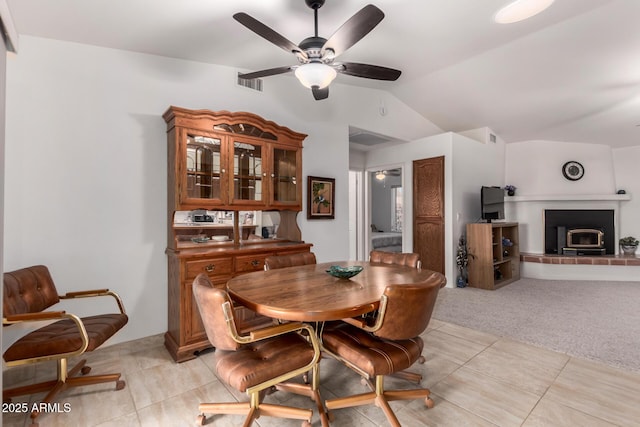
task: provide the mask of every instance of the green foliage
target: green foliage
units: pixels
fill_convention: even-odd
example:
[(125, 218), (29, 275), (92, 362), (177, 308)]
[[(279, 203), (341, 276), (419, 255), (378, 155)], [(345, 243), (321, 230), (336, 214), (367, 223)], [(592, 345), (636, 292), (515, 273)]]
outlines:
[(637, 238), (630, 236), (626, 236), (628, 237), (624, 237), (619, 240), (619, 244), (623, 246), (638, 246), (639, 242)]

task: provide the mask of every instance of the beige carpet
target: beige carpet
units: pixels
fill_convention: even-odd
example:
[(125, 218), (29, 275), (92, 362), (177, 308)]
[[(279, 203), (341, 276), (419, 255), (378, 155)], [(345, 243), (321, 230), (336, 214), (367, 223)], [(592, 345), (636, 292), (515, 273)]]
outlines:
[(640, 372), (640, 282), (565, 281), (530, 279), (523, 279), (494, 291), (471, 288), (441, 288), (433, 318), (562, 352), (570, 355), (602, 362), (614, 366)]

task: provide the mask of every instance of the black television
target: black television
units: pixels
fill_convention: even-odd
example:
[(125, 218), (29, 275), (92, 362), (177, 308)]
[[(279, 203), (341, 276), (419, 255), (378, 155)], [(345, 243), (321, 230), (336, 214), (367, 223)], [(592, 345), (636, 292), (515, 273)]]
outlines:
[(504, 208), (504, 191), (501, 187), (487, 186), (481, 186), (481, 209), (482, 219), (490, 223), (492, 220), (505, 219)]

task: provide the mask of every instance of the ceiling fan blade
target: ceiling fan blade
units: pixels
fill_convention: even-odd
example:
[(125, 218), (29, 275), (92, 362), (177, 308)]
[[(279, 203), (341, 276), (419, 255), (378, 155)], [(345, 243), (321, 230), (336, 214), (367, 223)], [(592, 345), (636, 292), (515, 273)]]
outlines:
[(291, 53), (295, 53), (302, 56), (306, 59), (307, 55), (295, 44), (269, 27), (244, 12), (240, 12), (233, 15), (234, 19), (255, 33), (279, 47)]
[(292, 71), (292, 66), (284, 66), (282, 67), (272, 68), (249, 73), (241, 74), (239, 76), (240, 78), (249, 80), (264, 77), (275, 75), (282, 74)]
[(329, 88), (328, 86), (322, 89), (318, 88), (317, 86), (313, 86), (312, 89), (312, 93), (314, 97), (315, 100), (322, 100), (328, 98), (329, 92)]
[(380, 9), (373, 5), (369, 4), (363, 8), (343, 24), (325, 43), (322, 49), (323, 56), (327, 49), (332, 49), (336, 57), (355, 44), (367, 34), (384, 18), (384, 14)]
[(367, 64), (347, 62), (342, 62), (337, 70), (340, 73), (358, 77), (380, 80), (385, 80), (394, 81), (398, 79), (401, 74), (401, 71), (385, 67)]

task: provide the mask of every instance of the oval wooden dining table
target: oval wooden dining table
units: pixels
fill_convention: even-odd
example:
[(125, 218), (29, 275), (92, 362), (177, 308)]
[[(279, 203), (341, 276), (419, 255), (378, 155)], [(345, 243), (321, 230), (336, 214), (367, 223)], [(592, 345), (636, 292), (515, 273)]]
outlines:
[[(277, 319), (294, 321), (317, 322), (336, 320), (358, 316), (378, 308), (379, 301), (387, 285), (394, 284), (409, 284), (432, 280), (441, 280), (444, 287), (446, 280), (440, 273), (403, 266), (354, 261), (342, 261), (308, 265), (248, 273), (230, 279), (227, 283), (228, 292), (235, 301), (260, 314)], [(349, 279), (335, 278), (325, 271), (334, 265), (345, 266), (363, 266), (363, 271)]]

